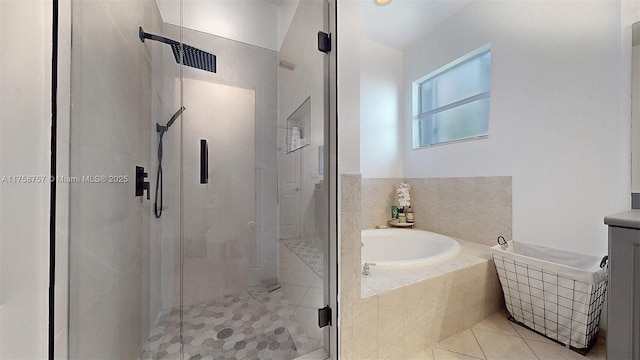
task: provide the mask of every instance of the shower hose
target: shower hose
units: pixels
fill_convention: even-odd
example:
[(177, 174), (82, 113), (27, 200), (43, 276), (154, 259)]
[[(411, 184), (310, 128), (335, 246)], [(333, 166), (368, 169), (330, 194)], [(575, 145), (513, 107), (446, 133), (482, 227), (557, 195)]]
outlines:
[[(163, 174), (162, 169), (163, 147), (163, 138), (165, 131), (159, 131), (158, 158), (158, 167), (156, 181), (156, 187), (154, 203), (154, 213), (156, 218), (160, 218), (162, 214), (163, 208)], [(158, 204), (158, 197), (159, 199), (159, 207)]]

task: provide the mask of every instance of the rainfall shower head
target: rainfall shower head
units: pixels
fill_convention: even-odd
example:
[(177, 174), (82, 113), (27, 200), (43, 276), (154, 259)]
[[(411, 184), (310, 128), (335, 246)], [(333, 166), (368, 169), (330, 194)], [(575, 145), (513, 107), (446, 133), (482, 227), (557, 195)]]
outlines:
[(166, 126), (163, 126), (158, 123), (157, 122), (156, 128), (157, 132), (161, 133), (161, 135), (168, 131), (168, 130), (182, 113), (182, 112), (187, 109), (183, 105), (181, 108), (176, 111), (169, 121), (168, 121)]
[(216, 56), (212, 54), (185, 44), (160, 36), (151, 34), (144, 32), (143, 28), (139, 26), (139, 37), (143, 43), (145, 39), (150, 39), (155, 41), (159, 41), (170, 45), (172, 49), (175, 60), (179, 64), (181, 63), (187, 66), (211, 72), (216, 73)]

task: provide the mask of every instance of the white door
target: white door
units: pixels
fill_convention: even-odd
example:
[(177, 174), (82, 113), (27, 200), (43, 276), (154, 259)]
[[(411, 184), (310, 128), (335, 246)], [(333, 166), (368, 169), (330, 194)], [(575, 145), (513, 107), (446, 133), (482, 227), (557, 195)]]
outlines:
[(280, 170), (280, 196), (279, 200), (280, 208), (280, 239), (285, 239), (300, 238), (302, 227), (301, 223), (302, 219), (301, 198), (301, 162), (303, 149), (298, 150), (287, 154), (286, 147), (281, 147), (283, 165)]

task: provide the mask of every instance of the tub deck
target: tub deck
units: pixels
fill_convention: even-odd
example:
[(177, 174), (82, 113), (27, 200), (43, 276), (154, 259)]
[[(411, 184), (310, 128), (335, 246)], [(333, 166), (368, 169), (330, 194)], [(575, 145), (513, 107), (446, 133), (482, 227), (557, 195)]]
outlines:
[(361, 298), (366, 298), (441, 275), (492, 260), (489, 246), (454, 238), (461, 245), (461, 252), (455, 256), (455, 257), (423, 265), (381, 266), (370, 266), (371, 274), (367, 276), (361, 275)]

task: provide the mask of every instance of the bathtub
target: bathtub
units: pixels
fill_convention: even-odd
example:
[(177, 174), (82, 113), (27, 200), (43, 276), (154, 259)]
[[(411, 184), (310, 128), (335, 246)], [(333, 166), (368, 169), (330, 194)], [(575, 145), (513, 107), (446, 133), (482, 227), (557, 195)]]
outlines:
[(461, 250), (459, 243), (453, 239), (447, 236), (431, 232), (411, 229), (372, 229), (362, 231), (362, 251), (361, 253), (362, 263), (372, 263), (383, 266), (422, 265), (450, 258), (458, 254)]

